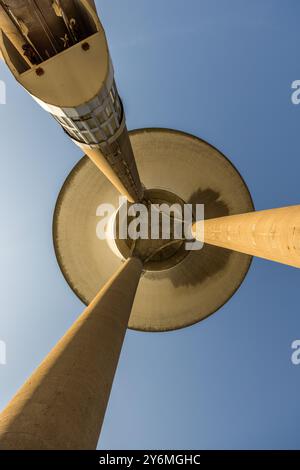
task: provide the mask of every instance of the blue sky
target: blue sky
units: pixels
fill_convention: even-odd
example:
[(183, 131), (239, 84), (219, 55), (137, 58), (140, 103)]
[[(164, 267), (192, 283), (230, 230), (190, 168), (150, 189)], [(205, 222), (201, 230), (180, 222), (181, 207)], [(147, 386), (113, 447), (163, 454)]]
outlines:
[[(299, 51), (300, 31), (299, 27), (300, 3), (296, 0), (117, 0), (112, 1), (98, 0), (97, 7), (109, 40), (119, 91), (125, 105), (129, 129), (152, 126), (173, 128), (192, 133), (208, 141), (227, 155), (242, 174), (250, 189), (257, 210), (299, 203), (300, 141), (300, 107), (291, 103), (291, 83), (300, 78)], [(193, 327), (171, 333), (147, 334), (128, 330), (103, 429), (100, 448), (113, 449), (155, 448), (160, 449), (300, 448), (300, 409), (299, 405), (300, 367), (291, 363), (291, 342), (300, 337), (299, 292), (299, 270), (263, 260), (255, 259), (245, 281), (237, 293), (219, 312)], [(83, 306), (66, 284), (56, 263), (52, 242), (52, 216), (58, 192), (68, 173), (81, 156), (80, 150), (69, 141), (57, 125), (12, 78), (4, 65), (0, 63), (0, 77), (7, 85), (7, 105), (0, 105), (1, 134), (0, 149), (0, 204), (2, 220), (0, 234), (0, 288), (2, 299), (0, 314), (0, 339), (7, 343), (7, 366), (0, 366), (0, 408), (5, 404), (82, 311)]]

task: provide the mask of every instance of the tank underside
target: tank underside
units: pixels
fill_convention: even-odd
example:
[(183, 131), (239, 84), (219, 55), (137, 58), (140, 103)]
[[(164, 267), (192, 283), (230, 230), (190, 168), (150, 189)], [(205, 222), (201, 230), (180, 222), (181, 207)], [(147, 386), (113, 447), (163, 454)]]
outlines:
[[(201, 250), (191, 251), (180, 258), (175, 252), (174, 262), (166, 263), (166, 259), (162, 256), (162, 265), (159, 269), (159, 257), (155, 259), (156, 265), (155, 269), (146, 266), (138, 288), (129, 324), (130, 328), (143, 331), (163, 331), (179, 329), (194, 324), (212, 314), (227, 302), (239, 287), (248, 271), (252, 257), (209, 245), (205, 245)], [(248, 212), (254, 209), (251, 197), (247, 187), (241, 176), (226, 157), (209, 144), (193, 136), (181, 132), (165, 129), (142, 129), (130, 132), (130, 138), (139, 171), (145, 187), (152, 190), (157, 190), (158, 194), (172, 194), (184, 202), (192, 204), (205, 204), (205, 219), (228, 215)], [(106, 240), (100, 240), (96, 234), (96, 228), (99, 221), (97, 210), (100, 204), (106, 203), (119, 207), (119, 193), (88, 158), (84, 157), (71, 172), (64, 184), (59, 196), (54, 214), (53, 233), (56, 255), (64, 277), (78, 297), (87, 305), (99, 290), (120, 266), (123, 262), (113, 251)]]

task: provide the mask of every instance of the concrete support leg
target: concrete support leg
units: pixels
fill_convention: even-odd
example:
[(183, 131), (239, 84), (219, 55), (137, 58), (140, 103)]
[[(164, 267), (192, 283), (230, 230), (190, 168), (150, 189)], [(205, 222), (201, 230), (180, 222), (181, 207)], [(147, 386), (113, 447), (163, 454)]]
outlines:
[(0, 449), (95, 449), (97, 444), (123, 342), (142, 269), (142, 263), (136, 258), (130, 258), (109, 281), (27, 381), (0, 415)]
[(204, 233), (202, 226), (203, 222), (197, 222), (193, 227), (196, 238), (206, 243), (274, 261), (300, 268), (300, 205), (286, 207), (217, 218), (204, 220)]
[[(104, 174), (120, 193), (122, 196), (126, 197), (129, 202), (136, 203), (142, 201), (144, 193), (144, 189), (141, 182), (132, 148), (126, 127), (125, 129), (117, 141), (110, 146), (110, 152), (106, 155), (98, 148), (82, 144), (78, 144), (83, 151), (100, 170)], [(119, 155), (116, 158), (115, 154)]]

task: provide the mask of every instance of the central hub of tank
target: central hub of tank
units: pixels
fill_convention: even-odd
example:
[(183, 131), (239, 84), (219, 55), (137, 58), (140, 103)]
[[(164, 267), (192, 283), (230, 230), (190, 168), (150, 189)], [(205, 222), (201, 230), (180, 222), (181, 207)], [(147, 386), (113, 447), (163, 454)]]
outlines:
[(115, 245), (121, 256), (125, 259), (135, 255), (143, 261), (145, 270), (150, 271), (157, 271), (169, 269), (181, 262), (189, 253), (186, 249), (185, 238), (185, 218), (186, 210), (184, 201), (172, 192), (160, 189), (145, 190), (143, 201), (139, 204), (124, 203), (126, 207), (121, 206), (114, 217), (115, 233)]

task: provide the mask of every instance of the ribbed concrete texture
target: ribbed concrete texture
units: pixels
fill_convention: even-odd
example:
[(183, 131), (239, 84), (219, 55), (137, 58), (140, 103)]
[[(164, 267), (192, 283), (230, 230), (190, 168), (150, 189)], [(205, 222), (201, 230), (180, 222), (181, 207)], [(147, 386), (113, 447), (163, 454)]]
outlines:
[(95, 449), (96, 447), (121, 349), (129, 318), (133, 301), (142, 270), (142, 264), (137, 258), (130, 258), (106, 284), (79, 318), (23, 386), (2, 413), (0, 417), (0, 449), (34, 450), (53, 449)]
[(110, 145), (106, 155), (98, 148), (83, 144), (78, 144), (83, 151), (91, 160), (96, 166), (105, 176), (117, 190), (120, 194), (127, 198), (131, 202), (138, 202), (143, 199), (144, 191), (140, 178), (126, 126), (116, 141), (116, 142)]
[[(225, 217), (211, 219), (204, 222), (204, 239), (205, 243), (229, 249), (296, 267), (300, 268), (300, 205), (291, 206)], [(200, 224), (196, 224), (194, 228), (197, 238), (203, 238), (200, 233)]]

